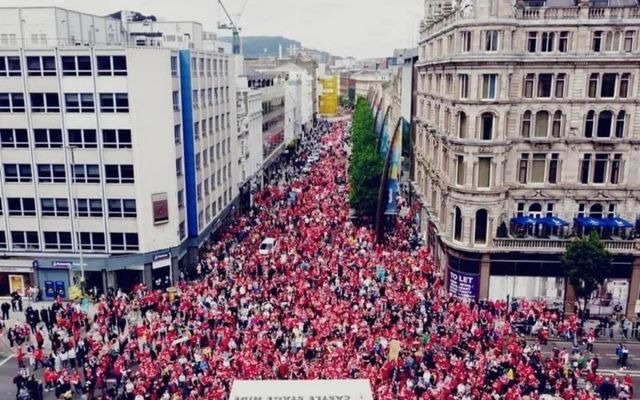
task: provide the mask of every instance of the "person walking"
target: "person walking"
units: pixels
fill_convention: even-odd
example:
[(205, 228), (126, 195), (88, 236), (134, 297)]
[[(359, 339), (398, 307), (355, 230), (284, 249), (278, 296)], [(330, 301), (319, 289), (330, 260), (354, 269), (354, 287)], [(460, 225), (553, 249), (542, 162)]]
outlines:
[(2, 312), (2, 320), (8, 320), (9, 318), (9, 310), (11, 309), (11, 305), (7, 302), (5, 300), (0, 306), (0, 308)]
[(628, 361), (629, 351), (628, 347), (626, 345), (622, 345), (621, 354), (621, 362), (620, 360), (621, 366), (621, 370), (626, 370)]

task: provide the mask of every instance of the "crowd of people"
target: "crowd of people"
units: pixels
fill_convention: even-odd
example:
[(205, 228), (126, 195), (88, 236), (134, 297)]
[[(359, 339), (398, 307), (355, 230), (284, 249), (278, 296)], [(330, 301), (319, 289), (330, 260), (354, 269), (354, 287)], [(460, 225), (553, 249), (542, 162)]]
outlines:
[[(21, 326), (22, 343), (16, 343), (19, 372), (15, 379), (19, 399), (42, 399), (42, 391), (53, 390), (57, 398), (150, 399), (227, 399), (234, 379), (369, 379), (376, 399), (500, 399), (513, 400), (554, 395), (567, 400), (595, 399), (597, 394), (629, 399), (632, 383), (619, 377), (598, 375), (598, 359), (577, 350), (556, 350), (544, 356), (538, 343), (527, 341), (518, 328), (518, 321), (530, 319), (540, 330), (548, 325), (573, 335), (578, 328), (575, 318), (564, 320), (539, 302), (520, 302), (516, 308), (502, 301), (472, 302), (449, 296), (441, 275), (426, 247), (415, 246), (414, 207), (397, 219), (386, 246), (375, 244), (372, 229), (354, 224), (350, 219), (346, 173), (348, 121), (323, 124), (308, 136), (296, 158), (299, 162), (254, 196), (254, 204), (248, 214), (237, 218), (202, 257), (195, 281), (181, 283), (175, 296), (138, 285), (132, 293), (111, 292), (101, 297), (91, 318), (81, 305), (56, 301), (48, 318), (51, 323)], [(314, 147), (321, 151), (321, 159), (307, 169), (301, 168), (305, 153)], [(268, 255), (257, 252), (263, 238), (275, 238), (276, 246)], [(41, 386), (32, 374), (35, 368), (44, 368)]]

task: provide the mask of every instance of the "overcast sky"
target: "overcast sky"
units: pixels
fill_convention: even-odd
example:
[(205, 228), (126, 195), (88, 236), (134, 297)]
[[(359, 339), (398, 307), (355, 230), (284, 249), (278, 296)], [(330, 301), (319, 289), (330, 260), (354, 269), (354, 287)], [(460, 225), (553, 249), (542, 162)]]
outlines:
[[(352, 56), (359, 58), (389, 56), (394, 48), (415, 46), (418, 23), (423, 13), (423, 0), (247, 0), (240, 24), (245, 35), (280, 35), (302, 42), (303, 46), (327, 51), (340, 56)], [(219, 18), (219, 8), (216, 0), (0, 0), (1, 6), (48, 6), (53, 5), (101, 15), (124, 9), (139, 11), (144, 14), (153, 14), (160, 19), (171, 20), (195, 20), (204, 24), (206, 30), (213, 30)], [(232, 14), (239, 13), (245, 0), (222, 0)]]

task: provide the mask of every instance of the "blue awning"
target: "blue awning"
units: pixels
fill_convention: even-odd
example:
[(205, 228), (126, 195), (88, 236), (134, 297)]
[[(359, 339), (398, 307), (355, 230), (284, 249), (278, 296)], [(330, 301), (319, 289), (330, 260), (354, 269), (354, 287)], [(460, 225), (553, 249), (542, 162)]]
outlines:
[(515, 217), (511, 219), (511, 223), (516, 224), (514, 225), (526, 226), (533, 225), (537, 223), (537, 220), (531, 217), (527, 216), (523, 216), (519, 217)]
[(602, 221), (603, 220), (595, 218), (589, 217), (584, 217), (580, 218), (575, 218), (575, 223), (583, 227), (598, 227), (603, 226)]
[(559, 218), (554, 216), (555, 217), (548, 217), (542, 218), (537, 220), (537, 223), (549, 227), (564, 227), (569, 225), (569, 223)]
[(616, 228), (633, 228), (633, 224), (621, 218), (617, 217), (610, 217), (601, 220), (602, 226)]

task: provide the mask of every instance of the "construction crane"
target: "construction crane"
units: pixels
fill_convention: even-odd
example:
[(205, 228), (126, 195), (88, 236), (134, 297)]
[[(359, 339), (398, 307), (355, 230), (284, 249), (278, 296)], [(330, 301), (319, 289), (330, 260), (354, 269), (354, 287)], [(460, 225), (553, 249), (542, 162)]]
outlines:
[[(233, 54), (241, 54), (240, 33), (241, 29), (238, 25), (233, 19), (231, 15), (221, 0), (217, 0), (220, 6), (227, 18), (229, 22), (227, 23), (218, 23), (218, 29), (231, 30), (232, 34), (232, 50)], [(248, 0), (245, 0), (241, 10), (237, 17), (238, 23), (246, 6)]]

